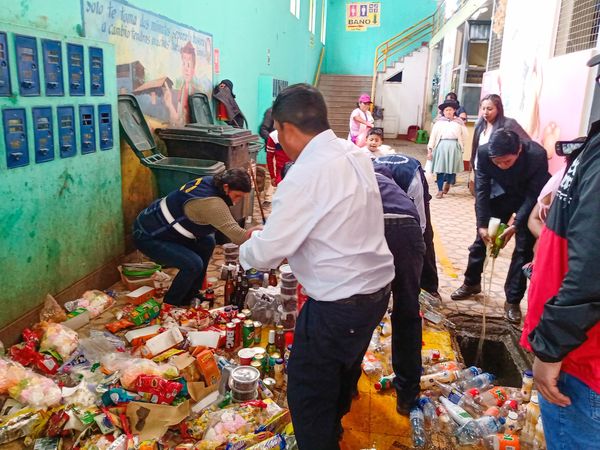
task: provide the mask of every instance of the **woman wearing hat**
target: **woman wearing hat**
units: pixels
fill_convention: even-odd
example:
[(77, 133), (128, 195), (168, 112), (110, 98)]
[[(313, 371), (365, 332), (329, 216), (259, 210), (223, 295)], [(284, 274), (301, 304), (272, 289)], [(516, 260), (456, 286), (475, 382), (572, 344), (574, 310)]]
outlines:
[(368, 130), (373, 127), (374, 120), (369, 110), (371, 102), (371, 97), (367, 94), (361, 94), (357, 103), (357, 108), (352, 111), (350, 118), (349, 125), (350, 131), (348, 139), (359, 146), (364, 146)]
[(456, 173), (463, 169), (462, 154), (464, 147), (465, 140), (467, 136), (467, 130), (462, 120), (454, 115), (458, 107), (458, 103), (453, 101), (446, 101), (438, 106), (442, 116), (434, 123), (428, 145), (428, 159), (432, 159), (432, 170), (437, 176), (438, 193), (435, 198), (442, 198), (444, 194), (448, 192), (451, 185), (455, 184), (456, 178)]

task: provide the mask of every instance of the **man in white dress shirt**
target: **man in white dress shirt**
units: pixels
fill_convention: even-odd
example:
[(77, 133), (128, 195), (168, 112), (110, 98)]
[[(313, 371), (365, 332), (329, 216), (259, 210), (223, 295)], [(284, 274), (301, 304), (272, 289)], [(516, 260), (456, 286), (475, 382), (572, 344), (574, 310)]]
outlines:
[(270, 269), (276, 267), (286, 257), (299, 282), (303, 285), (309, 296), (297, 320), (294, 343), (288, 367), (288, 400), (297, 440), (300, 450), (338, 449), (342, 416), (349, 411), (353, 391), (360, 376), (362, 360), (373, 332), (387, 309), (394, 270), (393, 258), (385, 242), (383, 210), (379, 190), (370, 158), (350, 142), (336, 137), (329, 126), (325, 102), (319, 91), (306, 83), (289, 87), (280, 93), (273, 106), (272, 114), (282, 148), (295, 163), (279, 186), (273, 200), (272, 212), (263, 230), (255, 233), (240, 249), (240, 262), (244, 268)]

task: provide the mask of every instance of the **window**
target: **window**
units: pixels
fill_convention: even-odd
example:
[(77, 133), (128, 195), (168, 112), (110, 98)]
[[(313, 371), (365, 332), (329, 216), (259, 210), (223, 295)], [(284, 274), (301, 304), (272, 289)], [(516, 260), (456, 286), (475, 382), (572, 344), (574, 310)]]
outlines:
[(290, 11), (296, 18), (300, 18), (300, 6), (301, 0), (290, 0)]
[(494, 70), (499, 69), (502, 49), (503, 35), (506, 11), (507, 0), (495, 0), (494, 7), (494, 11), (492, 21), (492, 26), (489, 52), (487, 66), (487, 70)]
[(320, 39), (322, 44), (325, 45), (326, 37), (326, 32), (327, 10), (327, 0), (322, 0), (322, 5), (321, 26), (321, 35)]
[(554, 55), (557, 56), (592, 48), (596, 46), (599, 28), (600, 16), (600, 3), (596, 0), (562, 0), (560, 10)]
[(309, 32), (313, 34), (315, 34), (316, 26), (316, 0), (309, 0)]

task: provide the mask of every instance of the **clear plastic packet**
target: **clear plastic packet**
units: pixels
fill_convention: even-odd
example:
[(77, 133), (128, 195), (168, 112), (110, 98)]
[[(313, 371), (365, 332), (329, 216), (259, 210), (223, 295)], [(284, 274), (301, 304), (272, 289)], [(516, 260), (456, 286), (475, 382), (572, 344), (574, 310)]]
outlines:
[(53, 322), (58, 323), (63, 322), (67, 320), (67, 316), (65, 312), (51, 294), (47, 294), (44, 304), (40, 312), (40, 321)]
[(40, 328), (43, 333), (40, 341), (39, 352), (55, 352), (64, 360), (68, 359), (71, 354), (77, 349), (79, 342), (79, 338), (78, 333), (71, 329), (58, 323), (46, 322), (42, 322), (35, 328)]

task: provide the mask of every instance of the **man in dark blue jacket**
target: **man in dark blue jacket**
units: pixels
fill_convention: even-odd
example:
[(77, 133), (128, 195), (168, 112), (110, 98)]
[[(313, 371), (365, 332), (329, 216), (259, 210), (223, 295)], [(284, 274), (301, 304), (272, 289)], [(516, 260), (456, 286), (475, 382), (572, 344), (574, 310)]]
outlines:
[(486, 257), (486, 249), (492, 238), (488, 233), (488, 224), (491, 217), (499, 218), (504, 223), (508, 223), (514, 213), (514, 220), (501, 237), (505, 245), (516, 233), (516, 242), (504, 288), (506, 297), (505, 312), (507, 320), (513, 323), (520, 323), (521, 319), (520, 302), (526, 290), (526, 278), (522, 271), (522, 266), (533, 258), (534, 239), (527, 226), (528, 218), (541, 190), (549, 178), (546, 151), (534, 141), (522, 141), (514, 131), (499, 129), (491, 135), (489, 143), (478, 148), (478, 169), (476, 173), (476, 218), (478, 233), (475, 241), (469, 248), (469, 258), (463, 285), (451, 294), (452, 300), (462, 300), (481, 292), (481, 278)]

